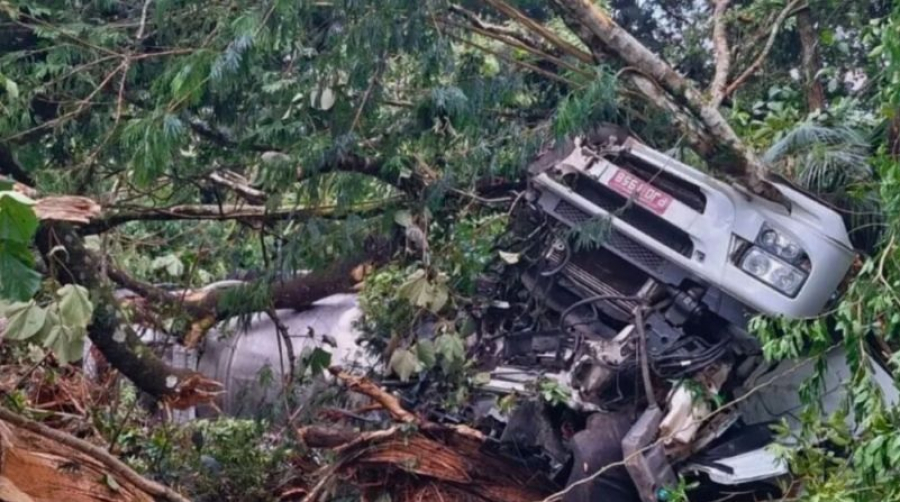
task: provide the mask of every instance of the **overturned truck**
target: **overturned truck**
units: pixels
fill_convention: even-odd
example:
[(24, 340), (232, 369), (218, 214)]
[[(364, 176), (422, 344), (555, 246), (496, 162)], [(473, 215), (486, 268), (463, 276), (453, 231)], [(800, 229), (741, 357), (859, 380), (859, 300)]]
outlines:
[[(714, 499), (743, 492), (749, 500), (779, 493), (778, 479), (789, 473), (786, 464), (766, 447), (773, 443), (772, 422), (797, 423), (800, 384), (813, 372), (813, 362), (800, 360), (774, 365), (763, 360), (760, 342), (748, 333), (748, 323), (755, 314), (799, 319), (817, 316), (835, 302), (855, 256), (841, 217), (832, 209), (783, 180), (772, 181), (782, 199), (776, 203), (719, 180), (622, 135), (603, 131), (569, 142), (541, 156), (530, 166), (527, 199), (517, 212), (518, 257), (515, 271), (527, 291), (502, 291), (503, 275), (485, 276), (483, 298), (489, 299), (482, 317), (483, 338), (495, 341), (488, 351), (502, 363), (494, 369), (488, 389), (499, 393), (522, 392), (541, 379), (553, 379), (573, 390), (566, 408), (578, 413), (554, 413), (539, 407), (523, 407), (506, 417), (500, 437), (517, 451), (542, 452), (570, 488), (564, 500), (644, 501), (667, 500), (682, 477), (700, 481), (691, 499)], [(840, 347), (830, 351), (822, 405), (827, 413), (841, 405), (843, 384), (850, 376)], [(888, 400), (896, 402), (897, 393), (884, 366), (875, 361), (873, 371)]]

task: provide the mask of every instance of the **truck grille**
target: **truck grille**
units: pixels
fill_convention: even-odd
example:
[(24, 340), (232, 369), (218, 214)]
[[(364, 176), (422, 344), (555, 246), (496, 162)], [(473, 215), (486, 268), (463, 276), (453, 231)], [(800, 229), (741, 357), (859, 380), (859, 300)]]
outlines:
[(693, 243), (688, 234), (681, 229), (645, 209), (634, 202), (591, 179), (580, 175), (575, 183), (574, 189), (580, 195), (625, 222), (640, 230), (664, 245), (689, 258), (693, 251)]
[(653, 186), (662, 190), (697, 212), (704, 213), (707, 201), (705, 195), (697, 186), (663, 171), (656, 167), (646, 166), (634, 159), (619, 165)]
[[(604, 245), (614, 250), (622, 257), (637, 263), (649, 271), (661, 273), (666, 261), (651, 250), (617, 230), (612, 228)], [(554, 207), (554, 213), (574, 225), (581, 224), (591, 219), (590, 215), (567, 201), (562, 200)]]

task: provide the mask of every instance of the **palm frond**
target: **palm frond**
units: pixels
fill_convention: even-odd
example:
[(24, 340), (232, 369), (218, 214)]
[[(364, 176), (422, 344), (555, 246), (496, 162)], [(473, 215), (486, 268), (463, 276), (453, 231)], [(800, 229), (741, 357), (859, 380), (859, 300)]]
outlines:
[(875, 180), (874, 172), (870, 163), (871, 147), (865, 135), (859, 131), (845, 126), (830, 127), (815, 123), (807, 122), (798, 125), (787, 132), (764, 153), (763, 159), (771, 168), (792, 179), (800, 186), (819, 196), (833, 206), (843, 217), (855, 247), (865, 250), (873, 249), (879, 238), (883, 218), (877, 194), (871, 189)]

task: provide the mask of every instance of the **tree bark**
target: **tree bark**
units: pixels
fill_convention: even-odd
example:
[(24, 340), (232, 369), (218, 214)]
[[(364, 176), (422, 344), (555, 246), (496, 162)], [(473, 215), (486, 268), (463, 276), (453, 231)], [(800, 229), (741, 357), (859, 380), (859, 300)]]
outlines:
[[(25, 418), (0, 407), (0, 469), (0, 500), (15, 501), (54, 502), (60, 500), (71, 502), (94, 502), (102, 500), (114, 500), (128, 502), (149, 502), (155, 500), (163, 500), (171, 502), (189, 502), (186, 498), (166, 487), (143, 477), (101, 448), (70, 435)], [(65, 464), (77, 467), (70, 470), (64, 469)]]
[[(385, 263), (391, 256), (391, 247), (386, 243), (372, 239), (365, 249), (357, 255), (336, 261), (330, 266), (324, 269), (273, 283), (270, 292), (270, 308), (302, 310), (308, 308), (317, 301), (329, 296), (350, 291), (362, 281), (369, 270), (376, 266)], [(186, 307), (195, 312), (203, 312), (213, 316), (218, 320), (225, 319), (239, 313), (228, 309), (222, 299), (229, 295), (239, 295), (253, 287), (248, 285), (226, 289), (214, 290), (185, 298), (184, 303)]]
[(724, 98), (727, 87), (731, 64), (731, 51), (729, 47), (727, 36), (727, 25), (725, 19), (726, 12), (730, 4), (730, 0), (713, 0), (713, 34), (712, 39), (714, 48), (715, 60), (715, 72), (714, 77), (710, 86), (711, 96), (711, 107), (718, 107)]
[(398, 399), (367, 379), (349, 374), (338, 368), (330, 368), (330, 372), (352, 390), (367, 396), (380, 405), (395, 421), (406, 425), (395, 425), (387, 429), (358, 433), (314, 427), (299, 430), (298, 434), (309, 446), (333, 449), (335, 461), (321, 469), (318, 481), (307, 493), (304, 502), (322, 502), (330, 486), (337, 482), (357, 484), (370, 497), (386, 492), (397, 502), (408, 502), (427, 500), (467, 500), (485, 502), (516, 502), (528, 500), (541, 500), (556, 489), (542, 474), (498, 455), (485, 446), (486, 439), (479, 431), (463, 426), (448, 426), (428, 421), (404, 409)]
[(807, 6), (797, 13), (797, 25), (800, 37), (802, 52), (802, 68), (808, 108), (808, 112), (812, 113), (825, 108), (826, 102), (824, 89), (817, 75), (821, 66), (821, 62), (819, 54), (819, 37), (812, 18), (811, 7)]

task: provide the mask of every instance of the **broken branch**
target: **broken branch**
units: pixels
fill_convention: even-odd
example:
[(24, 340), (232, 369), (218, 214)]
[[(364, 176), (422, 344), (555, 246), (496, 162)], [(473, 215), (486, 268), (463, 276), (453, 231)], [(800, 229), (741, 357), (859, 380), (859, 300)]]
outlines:
[(719, 111), (704, 99), (693, 83), (679, 73), (659, 56), (651, 51), (615, 22), (594, 3), (588, 0), (553, 0), (565, 17), (585, 28), (577, 31), (581, 37), (590, 36), (586, 43), (602, 44), (602, 47), (592, 48), (597, 53), (610, 53), (656, 82), (673, 100), (685, 108), (680, 114), (692, 114), (715, 141), (715, 154), (706, 158), (723, 173), (736, 177), (755, 193), (780, 201), (780, 194), (765, 181), (766, 169), (763, 163), (740, 139)]
[(401, 202), (404, 198), (398, 196), (357, 204), (351, 207), (325, 206), (310, 208), (283, 208), (271, 209), (261, 206), (250, 206), (238, 204), (179, 205), (166, 208), (142, 208), (124, 209), (95, 219), (84, 227), (84, 233), (102, 233), (125, 223), (133, 221), (213, 220), (217, 221), (236, 220), (263, 223), (290, 220), (300, 220), (314, 218), (342, 218), (349, 214), (364, 217), (379, 213), (389, 206)]
[(208, 179), (215, 184), (226, 188), (233, 191), (240, 197), (251, 204), (264, 204), (268, 198), (268, 194), (251, 186), (248, 180), (241, 175), (233, 171), (227, 169), (223, 169), (209, 175)]
[(304, 502), (314, 502), (320, 499), (337, 477), (350, 478), (370, 496), (387, 489), (395, 500), (405, 501), (422, 500), (472, 500), (488, 502), (515, 502), (541, 499), (554, 489), (553, 485), (541, 475), (521, 465), (517, 465), (485, 448), (484, 436), (480, 432), (464, 427), (449, 427), (425, 420), (404, 409), (396, 398), (366, 378), (354, 376), (334, 366), (328, 371), (352, 390), (372, 398), (398, 422), (416, 425), (416, 430), (395, 426), (382, 430), (359, 433), (319, 428), (302, 428), (297, 434), (311, 446), (320, 445), (334, 450), (338, 457), (336, 461), (320, 470), (320, 479), (304, 498)]
[(783, 23), (794, 11), (797, 6), (801, 4), (804, 0), (791, 0), (785, 7), (776, 18), (774, 22), (768, 39), (764, 47), (755, 59), (732, 83), (727, 86), (723, 97), (727, 97), (734, 93), (741, 86), (755, 73), (759, 70), (767, 58), (769, 53), (774, 45)]
[(482, 1), (514, 20), (527, 29), (541, 37), (564, 52), (578, 59), (584, 63), (593, 64), (593, 56), (589, 53), (566, 41), (558, 35), (514, 7), (504, 0), (484, 0)]

